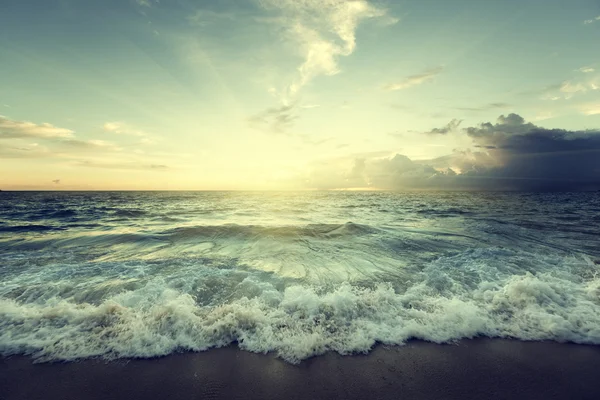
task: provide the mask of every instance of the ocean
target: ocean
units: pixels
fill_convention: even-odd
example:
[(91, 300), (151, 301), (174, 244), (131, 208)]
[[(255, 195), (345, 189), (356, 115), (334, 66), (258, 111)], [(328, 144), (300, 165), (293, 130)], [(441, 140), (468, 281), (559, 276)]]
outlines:
[(463, 338), (484, 337), (600, 344), (600, 193), (331, 192), (1, 192), (0, 197), (0, 355), (23, 354), (41, 361), (74, 360), (101, 356), (108, 359), (156, 357), (183, 351), (199, 351), (236, 344), (242, 350), (261, 353), (273, 352), (291, 364), (330, 351), (346, 354), (366, 353), (377, 344), (401, 345), (411, 338), (446, 344)]

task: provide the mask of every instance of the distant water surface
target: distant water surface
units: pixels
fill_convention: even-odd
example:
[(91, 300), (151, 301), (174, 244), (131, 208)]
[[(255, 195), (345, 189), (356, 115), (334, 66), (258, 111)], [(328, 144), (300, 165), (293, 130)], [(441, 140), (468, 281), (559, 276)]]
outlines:
[(275, 352), (291, 363), (331, 350), (344, 354), (367, 351), (376, 343), (401, 344), (411, 337), (440, 343), (477, 336), (600, 344), (600, 193), (471, 193), (305, 192), (293, 193), (241, 192), (1, 192), (0, 197), (0, 354), (30, 354), (41, 360), (68, 360), (98, 356), (111, 358), (160, 356), (178, 351), (201, 350), (237, 342), (241, 349), (257, 352)]

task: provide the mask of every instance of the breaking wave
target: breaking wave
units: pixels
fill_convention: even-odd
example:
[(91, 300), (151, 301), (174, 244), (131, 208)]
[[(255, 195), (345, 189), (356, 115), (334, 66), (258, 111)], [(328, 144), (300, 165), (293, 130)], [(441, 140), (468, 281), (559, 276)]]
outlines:
[(177, 351), (198, 351), (236, 343), (242, 349), (260, 353), (273, 352), (292, 363), (329, 351), (345, 354), (368, 351), (377, 343), (400, 345), (411, 337), (441, 343), (478, 336), (600, 344), (600, 279), (596, 277), (596, 267), (590, 259), (567, 257), (560, 259), (527, 253), (495, 248), (471, 251), (433, 261), (408, 282), (375, 282), (370, 285), (343, 283), (333, 286), (313, 286), (241, 269), (203, 266), (191, 267), (159, 277), (104, 280), (101, 284), (73, 285), (77, 280), (65, 281), (60, 284), (33, 285), (26, 290), (6, 293), (0, 301), (0, 352), (5, 355), (29, 354), (42, 361), (75, 359), (100, 356), (109, 358), (162, 356)]

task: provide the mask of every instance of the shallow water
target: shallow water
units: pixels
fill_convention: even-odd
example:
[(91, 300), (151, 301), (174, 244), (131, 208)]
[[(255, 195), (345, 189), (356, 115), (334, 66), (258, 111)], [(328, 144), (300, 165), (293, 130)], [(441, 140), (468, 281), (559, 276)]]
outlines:
[(333, 192), (269, 193), (254, 192), (1, 192), (0, 197), (0, 353), (5, 354), (30, 354), (42, 360), (66, 360), (96, 356), (114, 357), (149, 357), (185, 350), (202, 350), (235, 342), (243, 349), (258, 352), (273, 351), (292, 363), (331, 350), (344, 354), (368, 351), (375, 343), (400, 344), (413, 337), (441, 343), (474, 336), (600, 343), (600, 237), (600, 195), (596, 193), (417, 193)]

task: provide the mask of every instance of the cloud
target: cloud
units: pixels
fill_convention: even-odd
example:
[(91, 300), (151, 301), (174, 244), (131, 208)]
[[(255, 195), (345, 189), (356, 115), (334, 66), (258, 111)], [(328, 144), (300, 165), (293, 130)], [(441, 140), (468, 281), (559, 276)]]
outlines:
[(127, 124), (120, 122), (107, 122), (103, 125), (103, 129), (106, 131), (118, 134), (134, 136), (143, 137), (149, 136), (143, 131), (134, 128)]
[(575, 131), (544, 128), (528, 122), (518, 114), (500, 115), (495, 123), (487, 122), (463, 129), (464, 133), (472, 138), (474, 150), (456, 150), (450, 155), (431, 160), (414, 161), (403, 155), (385, 156), (358, 156), (324, 162), (313, 166), (310, 173), (302, 178), (305, 185), (312, 188), (327, 189), (337, 189), (363, 187), (394, 190), (411, 189), (523, 190), (600, 190), (600, 130)]
[(36, 124), (31, 122), (25, 121), (12, 120), (7, 117), (0, 115), (0, 139), (11, 138), (41, 138), (45, 139), (60, 138), (65, 138), (72, 137), (74, 133), (72, 130), (57, 127), (48, 123)]
[(300, 138), (304, 144), (310, 145), (313, 146), (319, 146), (326, 143), (331, 141), (333, 139), (332, 137), (328, 137), (316, 139), (312, 136), (307, 134), (298, 134), (294, 136), (296, 136)]
[(169, 166), (162, 164), (147, 164), (133, 161), (131, 162), (102, 162), (87, 160), (81, 160), (75, 162), (76, 167), (77, 166), (93, 168), (109, 169), (126, 170), (151, 170), (158, 171), (165, 170), (169, 169)]
[(600, 75), (594, 75), (585, 79), (567, 80), (559, 84), (552, 85), (547, 87), (541, 91), (542, 99), (547, 100), (552, 100), (554, 101), (563, 99), (568, 100), (576, 96), (600, 89)]
[(494, 103), (490, 103), (482, 106), (476, 107), (459, 107), (455, 108), (455, 109), (463, 111), (472, 111), (476, 112), (483, 111), (487, 111), (495, 109), (502, 109), (511, 108), (512, 106), (511, 104), (500, 102), (496, 102)]
[(110, 151), (119, 151), (123, 149), (112, 143), (102, 140), (89, 140), (69, 139), (61, 140), (59, 143), (65, 146), (81, 149), (105, 150)]
[(0, 143), (0, 157), (5, 158), (24, 158), (28, 159), (41, 158), (49, 157), (53, 155), (47, 148), (36, 143), (26, 145), (18, 144), (14, 144), (14, 145), (9, 142), (8, 144)]
[(587, 66), (586, 67), (582, 67), (578, 69), (579, 72), (586, 73), (591, 73), (595, 72), (595, 69), (593, 67)]
[(502, 166), (488, 172), (492, 177), (504, 179), (506, 184), (512, 179), (511, 186), (523, 189), (580, 189), (589, 186), (600, 186), (600, 130), (572, 131), (561, 129), (547, 129), (527, 122), (517, 114), (498, 117), (496, 124), (486, 123), (466, 129), (467, 134), (472, 137), (478, 146), (492, 149), (491, 153)]
[(303, 177), (304, 186), (323, 190), (357, 188), (388, 189), (392, 190), (425, 187), (434, 179), (442, 173), (427, 165), (422, 165), (411, 160), (403, 155), (397, 154), (388, 158), (358, 157), (350, 159), (333, 160), (329, 163), (325, 162), (315, 165), (307, 176)]
[(453, 119), (447, 124), (444, 127), (440, 128), (435, 128), (428, 132), (425, 132), (426, 134), (437, 135), (441, 134), (442, 135), (448, 134), (450, 132), (456, 131), (462, 122), (462, 120)]
[(584, 21), (584, 24), (591, 24), (595, 22), (600, 21), (600, 16), (598, 16), (592, 19), (589, 19)]
[(160, 1), (158, 0), (133, 0), (139, 5), (145, 7), (152, 7), (153, 3), (157, 3)]
[(586, 104), (582, 106), (581, 107), (581, 112), (586, 115), (600, 115), (600, 103), (594, 103), (596, 104), (591, 103), (593, 104)]
[(53, 183), (57, 185), (60, 184), (61, 180), (60, 179), (56, 179), (51, 181), (53, 182)]
[(136, 128), (128, 124), (121, 122), (107, 122), (103, 125), (103, 129), (108, 132), (120, 135), (138, 137), (140, 141), (137, 143), (146, 145), (155, 143), (155, 140), (146, 132), (142, 130)]
[(253, 128), (273, 133), (284, 133), (291, 127), (298, 116), (294, 114), (294, 105), (286, 105), (279, 107), (273, 107), (252, 116), (247, 119), (249, 125)]
[[(317, 76), (339, 74), (338, 58), (352, 55), (356, 48), (356, 31), (359, 25), (363, 20), (387, 16), (387, 10), (376, 6), (365, 0), (259, 0), (260, 4), (267, 10), (276, 12), (281, 16), (270, 20), (283, 28), (288, 38), (298, 45), (304, 62), (298, 67), (297, 76), (282, 95), (282, 100), (285, 104), (295, 97), (302, 88)], [(386, 18), (387, 23), (395, 22), (391, 19)]]
[(189, 22), (193, 25), (205, 27), (204, 26), (212, 25), (216, 23), (220, 23), (226, 21), (235, 21), (236, 19), (235, 14), (228, 12), (217, 12), (212, 10), (204, 9), (195, 10), (193, 14), (187, 18)]
[(430, 69), (418, 74), (409, 76), (403, 80), (397, 83), (392, 83), (385, 86), (384, 89), (390, 91), (402, 90), (425, 83), (431, 81), (445, 69), (441, 66), (434, 68)]

